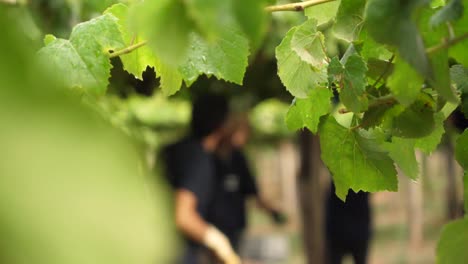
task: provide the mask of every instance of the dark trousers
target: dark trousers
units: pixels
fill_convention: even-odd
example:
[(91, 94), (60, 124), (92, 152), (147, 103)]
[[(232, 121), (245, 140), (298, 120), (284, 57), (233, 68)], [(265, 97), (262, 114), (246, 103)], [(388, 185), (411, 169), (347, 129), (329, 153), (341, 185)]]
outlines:
[(364, 241), (357, 241), (349, 242), (351, 241), (346, 242), (340, 241), (327, 241), (327, 260), (328, 258), (327, 264), (341, 264), (344, 257), (349, 254), (353, 257), (355, 264), (367, 264), (368, 243), (368, 239)]

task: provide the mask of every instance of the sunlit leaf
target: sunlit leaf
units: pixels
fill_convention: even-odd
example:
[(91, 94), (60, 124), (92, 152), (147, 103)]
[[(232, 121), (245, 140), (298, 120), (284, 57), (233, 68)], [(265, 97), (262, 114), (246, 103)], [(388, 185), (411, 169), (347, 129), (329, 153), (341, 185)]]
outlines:
[(332, 92), (326, 88), (317, 88), (312, 90), (308, 98), (304, 99), (295, 99), (293, 103), (290, 107), (288, 112), (286, 116), (286, 123), (289, 129), (293, 130), (297, 130), (301, 129), (305, 127), (309, 129), (312, 133), (317, 133), (320, 118), (330, 112)]
[(385, 151), (379, 147), (379, 141), (370, 135), (362, 135), (357, 131), (348, 129), (338, 124), (333, 117), (329, 116), (324, 122), (319, 131), (321, 148), (322, 152), (321, 157), (324, 162), (331, 171), (336, 189), (336, 195), (344, 201), (350, 188), (356, 192), (361, 190), (374, 192), (385, 190), (396, 191), (398, 187), (396, 173), (393, 162)]
[(292, 48), (291, 43), (293, 36), (297, 29), (296, 27), (289, 31), (281, 43), (276, 49), (276, 55), (278, 66), (278, 75), (288, 91), (297, 98), (306, 98), (311, 90), (320, 84), (326, 82), (326, 73), (321, 70), (315, 69), (308, 63), (302, 60)]

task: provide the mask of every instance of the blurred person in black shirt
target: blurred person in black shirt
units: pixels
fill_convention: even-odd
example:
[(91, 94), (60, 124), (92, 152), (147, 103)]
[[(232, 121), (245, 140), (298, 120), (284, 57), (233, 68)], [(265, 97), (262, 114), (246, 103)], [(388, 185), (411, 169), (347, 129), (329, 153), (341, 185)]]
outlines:
[(351, 254), (355, 264), (363, 264), (367, 263), (367, 258), (369, 242), (371, 237), (371, 214), (369, 200), (369, 193), (361, 191), (356, 193), (350, 189), (345, 203), (336, 196), (334, 184), (331, 184), (330, 191), (326, 203), (326, 229), (327, 251), (328, 264), (341, 264), (345, 255)]
[(175, 191), (175, 217), (176, 225), (187, 239), (187, 248), (181, 263), (188, 264), (215, 263), (211, 255), (215, 255), (221, 263), (230, 264), (240, 264), (240, 259), (235, 252), (226, 236), (208, 220), (208, 215), (213, 205), (217, 186), (214, 153), (218, 146), (223, 134), (223, 128), (228, 111), (228, 104), (225, 98), (221, 96), (206, 94), (195, 100), (192, 111), (191, 130), (190, 136), (164, 149), (163, 154), (166, 165), (166, 174)]
[(239, 247), (240, 238), (247, 224), (246, 217), (246, 200), (252, 197), (256, 198), (258, 206), (268, 212), (276, 223), (283, 223), (286, 219), (280, 212), (261, 198), (258, 191), (257, 185), (249, 167), (247, 160), (242, 150), (248, 140), (250, 132), (250, 127), (246, 116), (239, 115), (231, 117), (226, 127), (224, 136), (220, 143), (216, 153), (217, 188), (214, 193), (214, 202), (209, 213), (208, 219), (212, 223), (227, 236), (231, 243), (235, 248)]

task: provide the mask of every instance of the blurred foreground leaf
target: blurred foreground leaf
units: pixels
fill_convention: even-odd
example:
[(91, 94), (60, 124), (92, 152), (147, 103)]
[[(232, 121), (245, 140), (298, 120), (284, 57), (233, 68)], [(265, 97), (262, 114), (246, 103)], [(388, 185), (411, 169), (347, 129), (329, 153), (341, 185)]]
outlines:
[(99, 263), (103, 264), (170, 263), (175, 249), (174, 230), (171, 217), (169, 193), (162, 183), (148, 177), (138, 151), (128, 139), (97, 116), (64, 89), (48, 79), (41, 69), (34, 67), (34, 54), (23, 39), (15, 32), (15, 21), (7, 21), (0, 6), (0, 25), (11, 25), (3, 28), (5, 34), (0, 43), (0, 117), (2, 121), (0, 128), (0, 214), (0, 263), (17, 264), (70, 264)]

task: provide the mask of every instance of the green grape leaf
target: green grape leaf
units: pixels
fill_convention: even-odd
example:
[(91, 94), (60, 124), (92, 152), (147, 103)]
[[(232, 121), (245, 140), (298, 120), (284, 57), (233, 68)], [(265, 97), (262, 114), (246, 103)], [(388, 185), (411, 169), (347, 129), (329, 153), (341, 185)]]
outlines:
[(370, 36), (365, 28), (360, 32), (359, 39), (355, 41), (355, 45), (361, 45), (360, 54), (362, 57), (368, 60), (370, 58), (375, 58), (383, 60), (388, 60), (392, 57), (392, 52), (389, 51), (385, 45), (382, 45), (378, 43)]
[[(147, 45), (137, 49), (128, 54), (120, 56), (125, 70), (133, 75), (142, 81), (142, 73), (146, 70), (147, 66), (155, 67), (156, 58), (154, 54), (151, 49)], [(129, 11), (127, 6), (123, 4), (116, 4), (111, 7), (105, 11), (105, 14), (111, 14), (118, 19), (118, 25), (126, 46), (130, 46), (142, 42), (143, 40), (136, 32), (132, 32), (129, 27), (128, 14)]]
[(257, 49), (260, 46), (265, 35), (266, 34), (268, 21), (267, 14), (264, 10), (265, 4), (266, 6), (265, 0), (234, 0), (233, 5), (234, 11), (238, 22), (243, 31), (248, 37), (250, 41), (252, 49), (253, 50)]
[(461, 99), (462, 99), (461, 106), (461, 110), (464, 114), (465, 118), (467, 118), (468, 120), (468, 94), (462, 94)]
[(464, 178), (464, 199), (465, 203), (464, 204), (464, 208), (465, 212), (468, 212), (468, 172), (465, 171)]
[(463, 175), (463, 187), (464, 193), (463, 197), (465, 200), (465, 212), (468, 212), (468, 172), (466, 169), (465, 171), (465, 175)]
[(297, 98), (306, 98), (311, 90), (312, 89), (318, 86), (322, 83), (326, 82), (326, 73), (322, 70), (315, 69), (309, 64), (303, 61), (291, 47), (293, 36), (298, 27), (294, 27), (290, 29), (281, 43), (276, 49), (276, 55), (278, 66), (278, 74), (282, 82), (288, 91)]
[(366, 110), (368, 106), (368, 100), (364, 93), (367, 85), (367, 78), (366, 74), (368, 69), (366, 64), (362, 57), (356, 54), (349, 57), (344, 66), (344, 72), (342, 78), (343, 81), (341, 87), (340, 94), (340, 98), (343, 103), (347, 108), (353, 112), (357, 113)]
[[(2, 198), (0, 205), (1, 218), (0, 231), (2, 235), (1, 263), (70, 264), (95, 263), (105, 264), (144, 263), (172, 263), (177, 252), (177, 234), (173, 221), (167, 221), (171, 211), (171, 193), (163, 177), (155, 177), (147, 171), (139, 149), (132, 140), (107, 122), (87, 104), (82, 102), (83, 94), (71, 94), (61, 85), (54, 82), (52, 77), (62, 75), (66, 80), (70, 74), (60, 67), (49, 76), (45, 67), (37, 67), (32, 43), (16, 25), (20, 18), (11, 16), (0, 7), (0, 25), (9, 25), (1, 30), (4, 35), (0, 43), (0, 120), (6, 124), (0, 127), (0, 191)], [(64, 60), (62, 67), (72, 66), (69, 56), (81, 59), (77, 61), (84, 63), (79, 56), (82, 48), (69, 41), (58, 39), (49, 44), (57, 50), (48, 54), (48, 60), (57, 60), (61, 56)], [(100, 49), (93, 50), (94, 56), (108, 52), (99, 45)], [(58, 54), (63, 51), (60, 43), (75, 53)], [(104, 26), (101, 35), (110, 34)], [(98, 25), (104, 22), (100, 19), (94, 21)]]
[(339, 125), (333, 117), (329, 116), (322, 124), (319, 131), (320, 135), (321, 157), (324, 162), (330, 170), (332, 174), (336, 188), (336, 194), (340, 199), (345, 200), (349, 187), (356, 192), (361, 190), (374, 192), (383, 190), (396, 191), (398, 187), (395, 167), (392, 160), (379, 146), (379, 140), (368, 135), (362, 135), (357, 131), (348, 129)]
[(117, 20), (114, 16), (107, 14), (78, 25), (73, 30), (69, 40), (59, 39), (55, 39), (38, 52), (39, 57), (46, 63), (50, 65), (56, 76), (60, 76), (68, 87), (80, 88), (95, 94), (101, 94), (105, 92), (107, 88), (110, 75), (111, 63), (108, 55), (108, 51), (121, 49), (125, 46), (117, 24)]
[(357, 52), (359, 51), (355, 48), (359, 48), (360, 47), (356, 47), (352, 42), (348, 47), (340, 60), (340, 62), (345, 65), (348, 59), (351, 55), (361, 55)]
[(422, 87), (424, 82), (423, 78), (407, 63), (403, 60), (397, 59), (394, 69), (393, 74), (389, 77), (387, 81), (387, 85), (399, 102), (403, 105), (407, 106), (413, 103), (419, 96)]
[(110, 71), (110, 63), (102, 56), (94, 60), (95, 64), (101, 66), (93, 71), (88, 66), (89, 60), (85, 61), (81, 54), (78, 52), (70, 41), (62, 39), (56, 39), (38, 52), (39, 58), (54, 72), (60, 72), (57, 76), (58, 78), (63, 77), (62, 81), (68, 88), (78, 88), (95, 93), (104, 93), (105, 89), (107, 85), (106, 81), (110, 74), (107, 69)]
[(442, 233), (437, 246), (437, 264), (465, 264), (468, 259), (468, 250), (466, 250), (466, 245), (468, 245), (468, 219), (454, 221), (444, 226)]
[[(466, 67), (468, 67), (468, 54), (466, 51), (466, 44), (468, 41), (466, 38), (464, 40), (449, 48), (449, 53), (450, 57), (455, 58), (458, 63), (462, 64)], [(465, 10), (462, 17), (458, 20), (452, 23), (454, 34), (456, 36), (461, 36), (468, 33), (468, 12)], [(468, 0), (463, 0), (463, 4), (465, 8), (468, 6)]]
[(174, 68), (172, 65), (163, 63), (159, 60), (156, 60), (155, 67), (157, 75), (160, 76), (160, 86), (162, 91), (164, 95), (169, 96), (174, 94), (181, 89), (182, 82), (182, 74), (180, 73), (178, 68)]
[[(430, 54), (430, 62), (432, 69), (432, 75), (427, 79), (430, 85), (446, 100), (452, 102), (458, 102), (451, 85), (448, 58), (448, 49), (442, 49)], [(421, 32), (426, 45), (429, 46), (433, 46), (438, 45), (441, 41), (449, 35), (447, 27), (443, 26), (435, 28), (431, 26), (429, 21), (434, 11), (431, 9), (425, 9), (420, 13), (419, 23)]]
[(459, 164), (463, 167), (465, 171), (468, 171), (468, 129), (465, 129), (465, 130), (458, 138), (456, 142), (455, 156)]
[(371, 89), (379, 90), (379, 84), (385, 82), (392, 73), (393, 73), (395, 66), (393, 62), (385, 60), (381, 60), (374, 58), (369, 58), (367, 61), (368, 69), (367, 76), (371, 79), (375, 81), (379, 80), (379, 82), (374, 85), (373, 84)]
[(434, 129), (434, 117), (433, 110), (421, 104), (422, 103), (418, 101), (407, 108), (406, 108), (398, 115), (393, 119), (393, 135), (406, 138), (414, 138), (426, 136), (430, 134)]
[(336, 18), (336, 22), (334, 25), (333, 29), (336, 36), (349, 42), (353, 41), (359, 34), (363, 24), (364, 16), (364, 11), (366, 0), (342, 0), (340, 5), (338, 11)]
[(406, 139), (395, 137), (393, 137), (391, 142), (385, 142), (382, 147), (387, 151), (389, 155), (395, 162), (405, 175), (414, 180), (418, 179), (419, 172), (419, 168), (418, 163), (416, 159), (415, 152), (415, 144), (414, 140), (410, 139)]
[(423, 76), (426, 77), (431, 77), (431, 68), (427, 57), (423, 40), (419, 32), (416, 23), (411, 19), (416, 10), (426, 2), (425, 0), (410, 0), (406, 1), (384, 0), (370, 0), (367, 5), (366, 10), (366, 27), (370, 35), (377, 41), (381, 43), (397, 47), (401, 57), (405, 60)]
[(321, 117), (329, 113), (331, 108), (331, 100), (333, 93), (327, 88), (314, 88), (310, 93), (309, 97), (306, 99), (295, 99), (290, 107), (286, 116), (286, 124), (290, 130), (297, 130), (301, 129), (305, 127), (309, 129), (312, 133), (317, 133), (319, 123)]
[[(182, 77), (177, 68), (164, 63), (154, 55), (154, 53), (149, 46), (144, 46), (134, 50), (130, 54), (125, 54), (120, 56), (125, 70), (141, 80), (142, 80), (142, 74), (148, 66), (153, 68), (154, 66), (157, 76), (161, 78), (160, 83), (161, 88), (164, 94), (168, 96), (173, 94), (179, 90), (182, 84)], [(104, 12), (107, 14), (111, 14), (118, 19), (119, 28), (126, 45), (126, 46), (130, 46), (134, 44), (143, 42), (144, 41), (141, 36), (132, 31), (129, 26), (128, 15), (129, 10), (127, 6), (123, 4), (116, 4)]]
[(308, 63), (313, 66), (317, 68), (323, 67), (326, 62), (327, 56), (325, 52), (324, 45), (324, 36), (321, 32), (316, 30), (317, 25), (317, 21), (313, 19), (310, 19), (301, 25), (297, 27), (297, 29), (293, 35), (291, 42), (291, 47), (303, 61)]
[(342, 75), (344, 72), (344, 67), (337, 56), (336, 58), (336, 56), (332, 58), (328, 66), (327, 71), (328, 74), (330, 79), (335, 79), (335, 76), (338, 75)]
[(99, 44), (105, 52), (112, 50), (114, 51), (125, 47), (122, 37), (119, 30), (117, 20), (114, 16), (110, 15), (103, 15), (87, 22), (82, 23), (77, 25), (73, 30), (70, 36), (70, 40), (77, 49), (81, 50), (81, 48), (89, 47), (93, 47), (95, 43)]
[[(222, 1), (214, 0), (188, 0), (184, 1), (189, 15), (193, 20), (197, 26), (198, 32), (209, 42), (215, 42), (217, 38), (223, 35), (224, 28), (241, 28), (237, 21), (233, 7), (236, 0), (226, 0)], [(248, 8), (249, 6), (259, 0), (253, 0), (248, 3)], [(252, 8), (259, 8), (253, 5)], [(242, 3), (237, 3), (238, 5)], [(261, 18), (262, 16), (257, 17)]]
[(142, 35), (142, 37), (149, 41), (149, 45), (152, 49), (157, 57), (164, 63), (175, 67), (185, 61), (189, 44), (189, 35), (193, 28), (193, 23), (188, 16), (186, 6), (182, 1), (164, 0), (146, 1), (133, 5), (130, 14), (130, 20)]
[(434, 77), (430, 81), (432, 85), (438, 92), (443, 98), (450, 102), (458, 102), (458, 99), (456, 95), (452, 85), (451, 85), (449, 64), (448, 63), (449, 58), (448, 55), (448, 50), (444, 50), (432, 55), (430, 59), (433, 66), (434, 72)]
[(190, 46), (188, 59), (183, 63), (179, 69), (187, 85), (191, 85), (200, 75), (205, 74), (209, 76), (213, 75), (220, 79), (238, 84), (242, 84), (248, 62), (249, 50), (248, 41), (239, 29), (226, 27), (220, 34), (218, 38), (212, 42), (208, 42), (196, 33), (192, 33), (190, 37)]
[(384, 104), (382, 105), (377, 105), (369, 107), (369, 109), (364, 113), (363, 118), (361, 124), (362, 127), (366, 129), (369, 128), (373, 128), (380, 125), (382, 122), (388, 110), (389, 111), (393, 106), (393, 104)]
[(314, 6), (309, 7), (305, 9), (305, 15), (310, 19), (316, 19), (319, 26), (320, 25), (330, 21), (331, 20), (336, 16), (341, 0), (336, 0), (338, 1), (333, 1)]
[(464, 7), (462, 1), (463, 0), (450, 0), (450, 2), (448, 3), (441, 9), (435, 14), (431, 17), (430, 22), (431, 26), (435, 27), (444, 23), (454, 21), (462, 17), (463, 13), (463, 9)]
[(446, 4), (446, 0), (432, 0), (430, 4), (430, 7), (433, 8), (437, 8), (445, 5)]
[(57, 39), (56, 38), (54, 35), (48, 34), (46, 35), (45, 35), (44, 39), (43, 43), (44, 41), (44, 46), (46, 46), (50, 44)]
[(468, 93), (468, 68), (467, 68), (462, 65), (453, 65), (450, 69), (450, 75), (453, 82), (456, 86), (457, 90), (461, 92), (462, 93)]
[[(445, 132), (444, 126), (444, 122), (445, 118), (446, 118), (442, 112), (441, 112), (434, 114), (434, 127), (431, 133), (430, 134), (420, 138), (415, 139), (415, 147), (419, 149), (428, 155), (430, 154), (437, 149), (437, 147), (440, 143), (443, 135)], [(416, 123), (415, 126), (417, 125)]]

